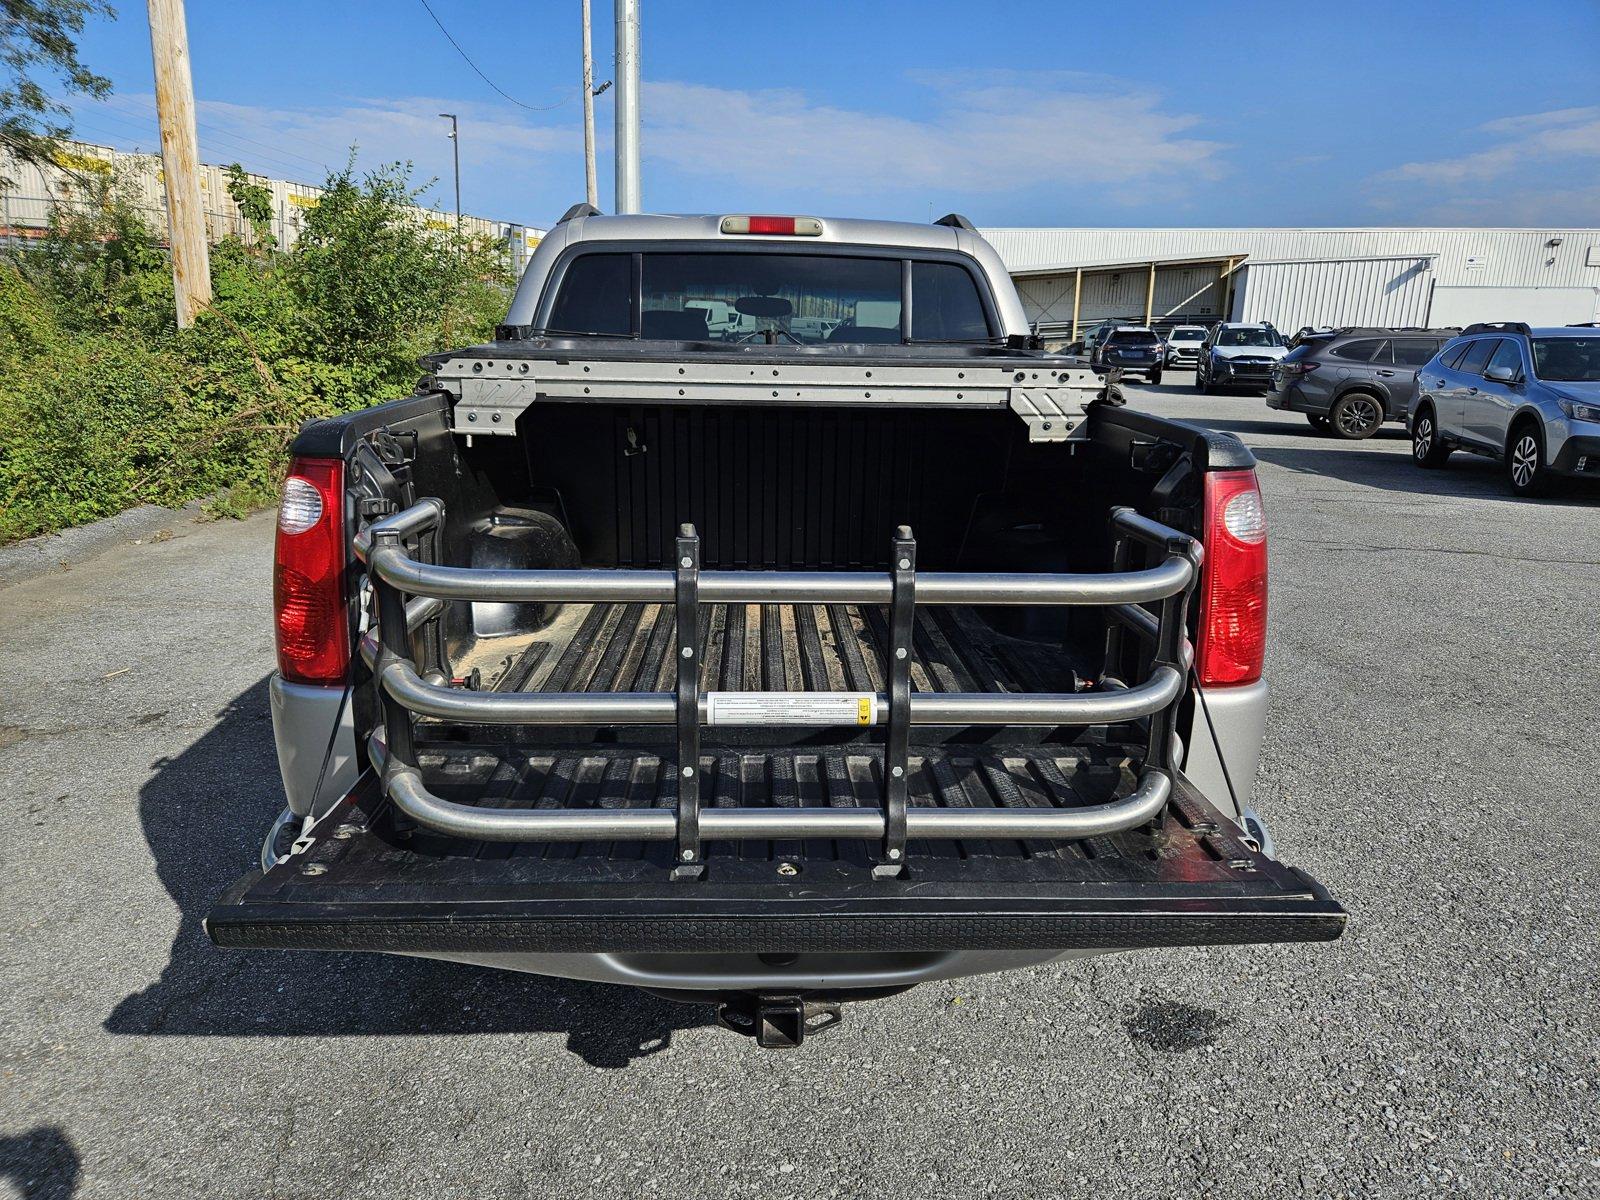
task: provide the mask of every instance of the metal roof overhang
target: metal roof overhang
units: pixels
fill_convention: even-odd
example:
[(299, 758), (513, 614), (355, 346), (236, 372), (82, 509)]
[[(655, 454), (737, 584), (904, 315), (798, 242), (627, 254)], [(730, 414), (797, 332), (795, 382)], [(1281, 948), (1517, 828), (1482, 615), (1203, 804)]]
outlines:
[(1099, 273), (1149, 268), (1209, 265), (1234, 263), (1238, 265), (1248, 258), (1246, 251), (1233, 254), (1188, 255), (1161, 256), (1127, 261), (1067, 263), (1008, 270), (1013, 278), (1073, 274), (1080, 270), (1086, 273)]

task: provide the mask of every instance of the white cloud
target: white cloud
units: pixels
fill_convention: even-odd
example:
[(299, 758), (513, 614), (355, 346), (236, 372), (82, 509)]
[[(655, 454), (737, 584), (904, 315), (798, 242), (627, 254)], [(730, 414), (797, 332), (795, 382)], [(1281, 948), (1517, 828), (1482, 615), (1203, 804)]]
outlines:
[(1495, 144), (1462, 156), (1410, 162), (1378, 174), (1379, 181), (1418, 181), (1445, 185), (1485, 181), (1566, 159), (1600, 157), (1600, 107), (1582, 107), (1501, 118), (1477, 127), (1476, 134), (1490, 135)]
[(1200, 117), (1165, 111), (1158, 93), (1089, 76), (1050, 73), (1038, 75), (915, 77), (912, 85), (928, 89), (928, 101), (914, 118), (829, 104), (792, 89), (746, 91), (677, 82), (645, 84), (646, 156), (707, 177), (846, 196), (904, 189), (935, 189), (951, 193), (996, 193), (1043, 185), (1122, 185), (1176, 175), (1212, 179), (1221, 174), (1221, 143), (1190, 136)]

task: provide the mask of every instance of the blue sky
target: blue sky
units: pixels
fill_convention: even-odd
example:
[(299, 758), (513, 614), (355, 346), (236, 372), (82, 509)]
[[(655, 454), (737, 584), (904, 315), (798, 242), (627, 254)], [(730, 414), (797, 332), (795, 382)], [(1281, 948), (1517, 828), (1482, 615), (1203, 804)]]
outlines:
[[(661, 212), (760, 210), (925, 219), (955, 208), (982, 225), (1600, 225), (1600, 7), (1591, 0), (1520, 3), (1160, 3), (1122, 5), (921, 0), (916, 3), (717, 4), (643, 0), (644, 207)], [(188, 0), (202, 157), (314, 183), (356, 143), (361, 164), (410, 159), (420, 181), (439, 179), (429, 199), (449, 207), (450, 147), (438, 111), (461, 114), (464, 209), (485, 216), (545, 225), (582, 195), (578, 3), (429, 1), (486, 75), (533, 112), (497, 96), (450, 47), (417, 0)], [(76, 105), (79, 137), (125, 148), (157, 148), (145, 4), (118, 0), (119, 19), (87, 30), (83, 55), (116, 86), (109, 103)], [(597, 80), (611, 77), (611, 4), (594, 0)], [(610, 92), (598, 101), (602, 207), (610, 206)]]

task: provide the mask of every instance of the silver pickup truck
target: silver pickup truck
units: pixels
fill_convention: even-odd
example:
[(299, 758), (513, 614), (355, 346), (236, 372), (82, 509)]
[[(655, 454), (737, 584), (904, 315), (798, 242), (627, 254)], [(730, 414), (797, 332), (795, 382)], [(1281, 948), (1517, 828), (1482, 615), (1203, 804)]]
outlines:
[(634, 986), (719, 1007), (725, 1026), (781, 1047), (837, 1020), (842, 1001), (886, 996), (921, 982), (1143, 947), (1336, 939), (1346, 914), (1318, 883), (1280, 861), (1250, 799), (1265, 717), (1266, 526), (1251, 453), (1235, 438), (1118, 407), (1082, 362), (1039, 352), (1002, 262), (962, 217), (921, 225), (779, 216), (600, 216), (580, 205), (541, 244), (492, 343), (432, 356), (415, 395), (303, 428), (284, 489), (276, 540), (274, 724), (287, 801), (253, 870), (215, 904), (206, 928), (222, 947), (384, 951)]

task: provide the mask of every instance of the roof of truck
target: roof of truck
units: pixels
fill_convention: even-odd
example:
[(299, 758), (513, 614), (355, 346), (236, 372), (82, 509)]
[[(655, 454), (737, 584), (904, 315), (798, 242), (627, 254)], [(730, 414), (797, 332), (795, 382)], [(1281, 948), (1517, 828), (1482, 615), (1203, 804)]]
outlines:
[(718, 242), (734, 250), (739, 244), (792, 245), (799, 254), (814, 246), (858, 246), (961, 253), (977, 261), (992, 283), (1005, 334), (1027, 334), (1027, 318), (999, 254), (975, 230), (951, 223), (922, 223), (785, 214), (819, 221), (820, 234), (734, 234), (721, 231), (725, 216), (754, 216), (745, 212), (702, 215), (627, 214), (621, 215), (578, 215), (558, 223), (540, 243), (525, 271), (505, 323), (526, 324), (531, 321), (552, 266), (570, 249), (581, 243), (614, 242)]
[[(820, 235), (764, 234), (724, 234), (720, 227), (725, 216), (752, 216), (748, 213), (719, 214), (637, 214), (581, 216), (561, 223), (552, 233), (566, 231), (568, 243), (581, 240), (717, 240), (814, 244), (867, 244), (917, 248), (950, 250), (959, 248), (958, 236), (962, 231), (950, 226), (894, 221), (830, 217), (812, 217), (822, 225)], [(811, 213), (779, 215), (811, 217)]]

